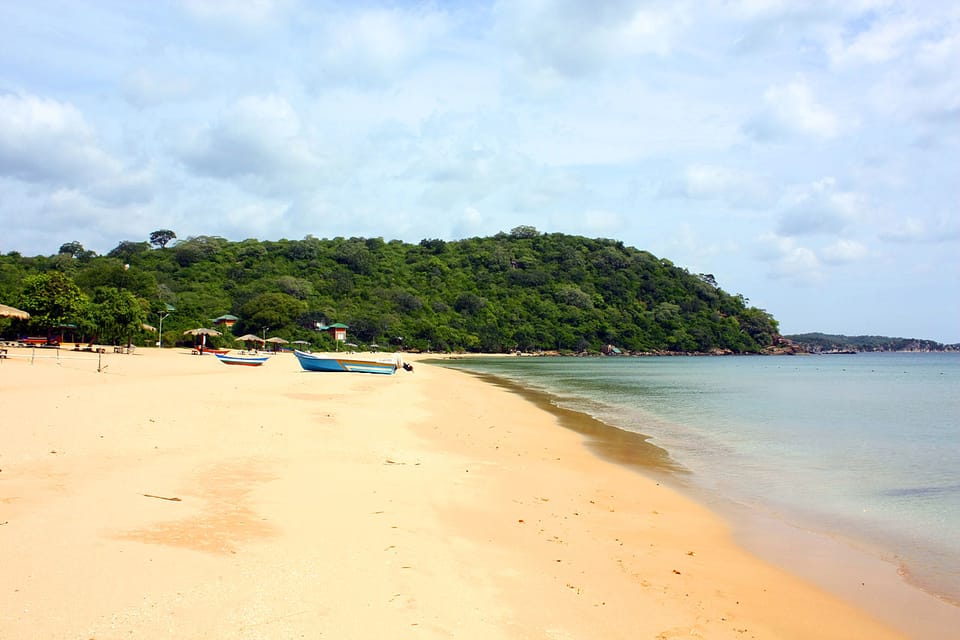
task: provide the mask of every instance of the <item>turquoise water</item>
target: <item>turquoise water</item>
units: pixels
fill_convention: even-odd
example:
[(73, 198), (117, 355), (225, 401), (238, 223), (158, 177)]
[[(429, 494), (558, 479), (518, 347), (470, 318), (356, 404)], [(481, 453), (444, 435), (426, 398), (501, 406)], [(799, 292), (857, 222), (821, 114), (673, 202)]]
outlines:
[(802, 526), (868, 543), (903, 563), (920, 585), (960, 602), (960, 423), (960, 353), (888, 353), (843, 355), (754, 357), (467, 358), (446, 364), (499, 376), (552, 395), (559, 406), (585, 412), (615, 427), (646, 434), (686, 470), (697, 487)]

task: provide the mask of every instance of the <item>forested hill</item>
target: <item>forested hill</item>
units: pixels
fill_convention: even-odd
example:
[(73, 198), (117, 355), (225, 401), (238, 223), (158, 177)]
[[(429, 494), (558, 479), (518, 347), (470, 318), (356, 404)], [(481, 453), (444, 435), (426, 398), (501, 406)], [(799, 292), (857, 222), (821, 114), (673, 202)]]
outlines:
[[(316, 325), (348, 324), (348, 342), (434, 351), (599, 351), (612, 346), (623, 352), (760, 352), (777, 341), (778, 324), (770, 314), (719, 288), (712, 275), (694, 275), (666, 260), (614, 240), (541, 233), (531, 227), (517, 227), (507, 234), (454, 241), (426, 239), (416, 244), (372, 238), (347, 238), (233, 242), (219, 237), (193, 237), (177, 242), (171, 230), (151, 233), (151, 242), (124, 242), (102, 257), (73, 242), (62, 245), (58, 254), (47, 257), (0, 256), (0, 301), (33, 312), (34, 331), (42, 324), (74, 323), (82, 335), (117, 341), (139, 320), (157, 326), (160, 315), (169, 313), (163, 324), (164, 345), (184, 340), (183, 330), (211, 325), (211, 320), (228, 313), (239, 318), (231, 334), (267, 333), (291, 340), (301, 339), (323, 347)], [(69, 311), (40, 309), (45, 303), (38, 287), (48, 286), (52, 277), (63, 287), (74, 283), (83, 296)], [(145, 344), (156, 340), (156, 335), (135, 335), (131, 339)], [(134, 319), (128, 301), (135, 300), (144, 314)], [(24, 329), (6, 326), (6, 334)], [(0, 331), (10, 321), (0, 319)]]
[(935, 341), (912, 338), (903, 338), (880, 336), (852, 336), (816, 333), (790, 335), (785, 337), (805, 350), (814, 353), (850, 352), (923, 351), (960, 351), (960, 345), (946, 345)]

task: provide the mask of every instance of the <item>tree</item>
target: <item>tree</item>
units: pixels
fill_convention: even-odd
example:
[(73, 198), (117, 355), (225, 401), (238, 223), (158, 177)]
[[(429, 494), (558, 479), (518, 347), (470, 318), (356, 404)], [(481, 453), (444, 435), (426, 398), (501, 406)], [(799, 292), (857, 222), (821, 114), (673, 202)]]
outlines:
[(113, 249), (107, 254), (109, 257), (121, 259), (124, 262), (129, 262), (132, 257), (147, 250), (149, 245), (145, 242), (122, 241), (118, 246)]
[(778, 335), (779, 331), (778, 323), (769, 313), (764, 310), (751, 307), (743, 311), (739, 317), (740, 327), (759, 345), (764, 346), (772, 344), (774, 335)]
[(165, 248), (167, 244), (176, 238), (176, 234), (172, 230), (166, 229), (160, 229), (152, 232), (150, 235), (150, 244), (157, 246), (161, 248)]
[(58, 250), (58, 254), (67, 254), (74, 258), (80, 257), (85, 251), (81, 243), (77, 241), (62, 244)]
[(31, 314), (31, 323), (44, 327), (47, 331), (48, 337), (52, 328), (71, 322), (81, 315), (88, 303), (86, 298), (78, 286), (64, 273), (55, 271), (26, 277), (23, 283), (23, 289), (19, 298), (19, 305)]
[(307, 311), (307, 304), (285, 293), (277, 293), (271, 292), (257, 296), (244, 305), (242, 311), (245, 327), (271, 327), (275, 329), (291, 324), (299, 317)]
[(445, 252), (447, 248), (447, 245), (445, 241), (441, 239), (424, 239), (420, 241), (419, 246), (423, 248), (427, 251), (434, 254), (441, 254)]
[(511, 229), (510, 234), (511, 238), (524, 239), (534, 238), (539, 235), (539, 231), (534, 226), (526, 225), (520, 225)]
[(132, 335), (142, 330), (146, 314), (144, 307), (132, 293), (126, 290), (122, 291), (108, 287), (101, 287), (96, 290), (91, 308), (91, 316), (101, 338), (115, 343), (124, 340), (129, 347)]

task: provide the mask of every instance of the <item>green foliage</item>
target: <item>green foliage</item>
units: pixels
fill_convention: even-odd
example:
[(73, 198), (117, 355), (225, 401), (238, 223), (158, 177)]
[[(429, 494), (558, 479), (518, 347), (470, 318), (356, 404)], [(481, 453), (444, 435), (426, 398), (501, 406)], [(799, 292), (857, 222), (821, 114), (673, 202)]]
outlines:
[(161, 248), (165, 248), (167, 244), (176, 238), (176, 234), (171, 230), (167, 229), (162, 229), (154, 231), (150, 235), (150, 244)]
[(851, 336), (816, 333), (808, 333), (783, 336), (791, 341), (810, 351), (817, 352), (855, 351), (859, 352), (892, 351), (930, 351), (957, 350), (958, 345), (945, 345), (934, 341), (921, 339), (878, 336)]
[(63, 324), (75, 322), (86, 310), (87, 298), (76, 284), (65, 273), (54, 271), (25, 277), (17, 306), (31, 314), (30, 324), (48, 331)]
[(146, 319), (145, 302), (141, 303), (130, 291), (105, 287), (101, 287), (96, 290), (88, 312), (89, 320), (92, 324), (98, 342), (113, 344), (125, 343), (130, 344), (133, 335), (141, 332)]
[(145, 250), (149, 245), (145, 242), (140, 242), (124, 241), (108, 253), (108, 257), (120, 259), (125, 262), (129, 261), (132, 256)]
[(287, 294), (277, 292), (260, 294), (244, 305), (241, 311), (243, 315), (243, 326), (248, 330), (265, 327), (278, 328), (284, 325), (291, 325), (303, 314), (307, 311), (307, 305), (301, 301)]
[[(615, 240), (543, 233), (524, 225), (493, 237), (449, 241), (426, 239), (414, 245), (380, 238), (346, 238), (232, 242), (213, 236), (190, 237), (167, 250), (154, 250), (148, 242), (123, 242), (107, 256), (76, 260), (71, 256), (81, 248), (67, 242), (58, 256), (29, 258), (13, 253), (0, 257), (0, 300), (16, 301), (30, 278), (57, 272), (95, 302), (86, 314), (77, 312), (87, 330), (117, 337), (132, 330), (136, 320), (131, 297), (147, 314), (141, 319), (155, 325), (169, 304), (177, 308), (163, 323), (167, 336), (210, 324), (210, 319), (229, 313), (239, 317), (235, 335), (271, 328), (269, 334), (319, 344), (315, 324), (346, 323), (349, 342), (440, 351), (597, 350), (610, 343), (625, 351), (706, 351), (760, 352), (777, 338), (777, 322), (764, 310), (749, 307), (745, 297), (724, 292), (710, 274), (694, 275), (668, 261)], [(101, 289), (111, 289), (119, 297), (107, 296)]]
[(514, 238), (533, 238), (539, 235), (539, 233), (535, 227), (527, 225), (522, 225), (512, 228), (509, 235)]
[(64, 243), (58, 250), (58, 254), (63, 254), (68, 255), (73, 258), (80, 258), (88, 253), (79, 241), (73, 241), (68, 243)]

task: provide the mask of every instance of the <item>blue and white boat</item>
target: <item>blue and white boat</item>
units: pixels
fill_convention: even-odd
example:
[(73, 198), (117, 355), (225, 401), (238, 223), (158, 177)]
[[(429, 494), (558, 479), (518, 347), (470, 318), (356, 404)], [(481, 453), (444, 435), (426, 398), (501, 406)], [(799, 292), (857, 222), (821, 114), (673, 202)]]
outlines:
[(385, 374), (393, 374), (399, 366), (397, 361), (392, 359), (368, 360), (345, 357), (332, 357), (328, 355), (321, 356), (294, 350), (294, 354), (304, 370), (315, 372), (351, 372)]
[(269, 356), (244, 356), (234, 355), (215, 353), (216, 357), (223, 363), (229, 365), (252, 366), (262, 366), (269, 358)]

